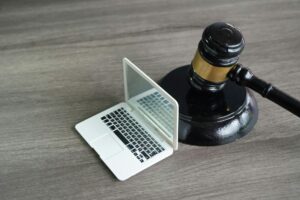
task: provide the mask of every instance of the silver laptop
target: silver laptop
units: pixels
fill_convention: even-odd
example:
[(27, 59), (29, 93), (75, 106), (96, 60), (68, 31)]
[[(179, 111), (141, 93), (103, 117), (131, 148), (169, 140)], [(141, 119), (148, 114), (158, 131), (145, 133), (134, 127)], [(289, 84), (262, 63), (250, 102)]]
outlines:
[(77, 124), (75, 128), (86, 141), (99, 155), (102, 160), (118, 179), (123, 181), (147, 168), (165, 158), (173, 154), (173, 151), (178, 149), (178, 105), (176, 101), (157, 84), (130, 61), (125, 57), (123, 61), (125, 101), (114, 106)]

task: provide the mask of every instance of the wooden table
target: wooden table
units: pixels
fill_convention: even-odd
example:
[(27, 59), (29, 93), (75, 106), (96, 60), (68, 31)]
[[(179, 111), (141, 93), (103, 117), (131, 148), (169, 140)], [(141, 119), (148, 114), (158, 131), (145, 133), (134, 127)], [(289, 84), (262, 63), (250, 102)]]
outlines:
[(180, 144), (179, 149), (174, 155), (124, 182), (119, 182), (73, 128), (76, 123), (105, 109), (123, 100), (123, 88), (121, 62), (122, 57), (128, 57), (154, 79), (158, 80), (169, 71), (190, 62), (193, 56), (204, 27), (216, 21), (224, 21), (232, 23), (239, 27), (243, 33), (246, 41), (246, 47), (239, 61), (250, 68), (256, 75), (274, 84), (283, 90), (299, 99), (300, 95), (300, 0), (251, 0), (247, 1), (229, 0), (224, 1), (170, 0), (99, 1), (37, 0), (20, 1), (16, 0), (1, 0), (0, 5), (0, 160), (0, 200), (19, 199), (25, 200), (44, 199), (179, 199), (299, 199), (300, 191), (300, 119), (256, 94), (260, 111), (259, 120), (252, 133), (234, 143), (215, 147), (199, 147)]

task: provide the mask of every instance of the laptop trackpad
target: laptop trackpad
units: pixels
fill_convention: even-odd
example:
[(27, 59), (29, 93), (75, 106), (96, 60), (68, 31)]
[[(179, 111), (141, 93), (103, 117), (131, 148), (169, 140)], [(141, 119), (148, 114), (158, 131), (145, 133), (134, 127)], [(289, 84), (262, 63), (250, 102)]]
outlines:
[(103, 160), (108, 158), (118, 153), (124, 149), (115, 141), (115, 140), (112, 136), (108, 134), (108, 135), (102, 137), (93, 141), (91, 145), (94, 149), (100, 156)]

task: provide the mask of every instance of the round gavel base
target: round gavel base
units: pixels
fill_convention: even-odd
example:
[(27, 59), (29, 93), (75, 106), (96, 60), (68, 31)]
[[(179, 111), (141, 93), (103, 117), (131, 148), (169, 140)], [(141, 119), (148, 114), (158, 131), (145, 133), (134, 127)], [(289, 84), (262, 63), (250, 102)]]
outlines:
[(219, 145), (232, 142), (241, 137), (245, 136), (253, 127), (257, 121), (258, 113), (258, 109), (256, 101), (253, 95), (249, 90), (230, 81), (227, 82), (222, 90), (213, 93), (209, 92), (202, 92), (191, 86), (189, 79), (190, 78), (189, 74), (190, 66), (188, 65), (176, 69), (167, 74), (160, 82), (161, 87), (165, 89), (172, 97), (176, 99), (179, 105), (179, 141), (187, 144), (196, 145)]

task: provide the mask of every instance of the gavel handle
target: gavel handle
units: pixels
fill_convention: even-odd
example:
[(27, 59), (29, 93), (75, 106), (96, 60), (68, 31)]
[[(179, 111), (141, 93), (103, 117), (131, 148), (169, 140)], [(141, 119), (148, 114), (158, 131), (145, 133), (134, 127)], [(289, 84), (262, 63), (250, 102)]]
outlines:
[(300, 117), (300, 102), (296, 99), (283, 92), (272, 85), (258, 78), (248, 69), (244, 67), (240, 64), (237, 64), (228, 74), (229, 79), (235, 82), (240, 85), (248, 87), (252, 89), (260, 94), (264, 97), (270, 100), (288, 110), (292, 113)]

